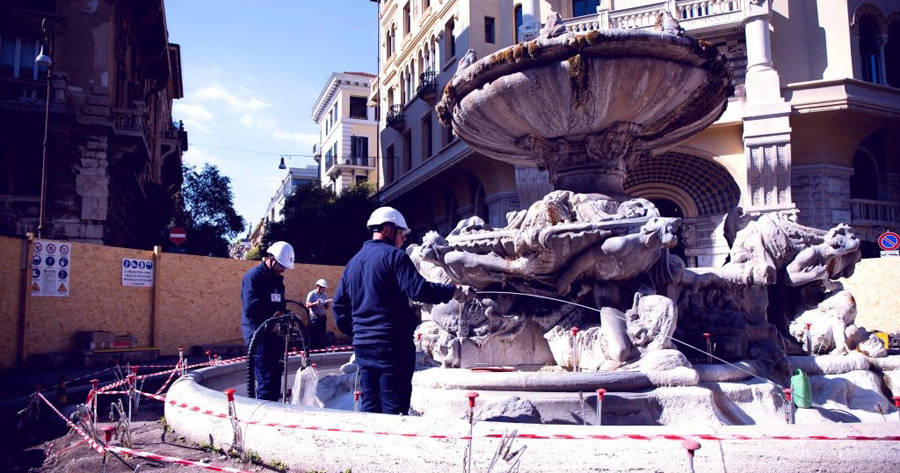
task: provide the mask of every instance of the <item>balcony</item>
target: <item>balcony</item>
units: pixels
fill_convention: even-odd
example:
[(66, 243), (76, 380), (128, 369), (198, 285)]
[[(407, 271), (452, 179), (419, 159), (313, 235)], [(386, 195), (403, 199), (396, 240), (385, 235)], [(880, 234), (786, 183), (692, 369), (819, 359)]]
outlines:
[[(687, 31), (695, 34), (702, 31), (737, 25), (743, 21), (743, 0), (681, 0), (676, 2), (676, 7), (673, 13)], [(595, 15), (586, 15), (564, 20), (567, 31), (578, 34), (596, 30), (610, 29), (651, 28), (655, 25), (657, 14), (661, 13), (667, 9), (667, 2), (661, 1), (656, 3), (633, 8), (605, 12)]]
[(341, 158), (337, 158), (333, 156), (327, 155), (325, 161), (326, 174), (330, 176), (336, 174), (343, 168), (348, 168), (369, 170), (375, 168), (375, 158), (373, 157), (353, 156)]
[(432, 105), (433, 105), (436, 97), (437, 87), (437, 73), (429, 69), (425, 72), (419, 75), (419, 84), (416, 89), (416, 96)]
[(395, 129), (400, 130), (404, 129), (405, 123), (405, 116), (403, 113), (401, 105), (392, 105), (390, 108), (386, 118), (387, 125)]
[(886, 227), (893, 227), (900, 223), (900, 204), (894, 202), (862, 199), (850, 199), (852, 225), (857, 226)]

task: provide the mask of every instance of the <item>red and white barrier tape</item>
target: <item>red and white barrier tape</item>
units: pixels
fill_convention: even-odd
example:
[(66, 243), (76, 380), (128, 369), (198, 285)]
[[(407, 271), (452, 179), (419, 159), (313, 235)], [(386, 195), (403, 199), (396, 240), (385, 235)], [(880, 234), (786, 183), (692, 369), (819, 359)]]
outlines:
[(213, 471), (235, 473), (253, 473), (246, 470), (221, 466), (218, 466), (197, 461), (188, 460), (175, 457), (166, 456), (132, 449), (118, 446), (111, 446), (107, 448), (111, 451), (153, 460), (189, 466), (194, 466)]
[(70, 428), (74, 430), (95, 450), (99, 453), (103, 454), (105, 449), (104, 447), (96, 442), (81, 429), (64, 416), (56, 407), (39, 392), (38, 391), (37, 395), (55, 412), (63, 419)]
[[(900, 441), (900, 436), (833, 436), (817, 435), (801, 436), (772, 435), (713, 434), (687, 434), (683, 435), (665, 434), (652, 434), (578, 435), (560, 434), (544, 435), (524, 433), (518, 433), (518, 438), (538, 440), (678, 440), (693, 439), (726, 441), (749, 440), (797, 440)], [(266, 423), (239, 419), (239, 422), (249, 425), (258, 425), (268, 427), (305, 430), (346, 433), (356, 433), (408, 437), (417, 437), (437, 439), (470, 440), (469, 436), (454, 436), (380, 431), (368, 431), (356, 429), (332, 428), (313, 426), (304, 426), (296, 424)], [(168, 403), (172, 406), (185, 409), (219, 418), (228, 418), (227, 414), (220, 413), (198, 406), (140, 392), (145, 396)], [(489, 433), (476, 436), (482, 438), (502, 438), (503, 433)]]
[(173, 371), (172, 371), (167, 379), (160, 388), (156, 392), (157, 395), (163, 392), (171, 381), (176, 373), (182, 371), (180, 370), (181, 364), (181, 359), (176, 364)]

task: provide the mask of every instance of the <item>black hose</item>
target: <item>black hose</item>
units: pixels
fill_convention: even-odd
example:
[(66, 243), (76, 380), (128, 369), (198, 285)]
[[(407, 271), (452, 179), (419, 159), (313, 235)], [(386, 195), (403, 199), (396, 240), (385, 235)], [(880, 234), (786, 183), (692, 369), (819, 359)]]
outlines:
[[(247, 396), (251, 398), (256, 398), (256, 378), (255, 374), (256, 362), (256, 353), (258, 349), (257, 338), (259, 334), (268, 329), (270, 323), (280, 323), (285, 320), (295, 319), (300, 328), (299, 334), (303, 344), (304, 349), (308, 351), (308, 337), (304, 326), (300, 317), (291, 312), (278, 316), (273, 316), (262, 323), (256, 330), (251, 338), (248, 348), (247, 375)], [(285, 372), (287, 372), (287, 366), (284, 366)], [(285, 334), (286, 338), (290, 335)]]

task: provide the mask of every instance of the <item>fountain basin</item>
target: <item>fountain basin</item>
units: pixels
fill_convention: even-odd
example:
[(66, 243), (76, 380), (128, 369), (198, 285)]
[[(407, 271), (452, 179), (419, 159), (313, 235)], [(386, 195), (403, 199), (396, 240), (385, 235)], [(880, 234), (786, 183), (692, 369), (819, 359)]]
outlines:
[[(687, 458), (680, 441), (684, 437), (697, 438), (704, 447), (696, 452), (695, 465), (698, 471), (727, 471), (736, 468), (749, 472), (768, 472), (781, 469), (800, 472), (845, 471), (896, 471), (900, 466), (900, 443), (890, 438), (896, 438), (896, 422), (882, 420), (851, 424), (725, 426), (687, 419), (680, 425), (652, 426), (616, 426), (549, 425), (478, 421), (472, 431), (473, 471), (486, 471), (504, 431), (519, 430), (514, 449), (527, 445), (519, 471), (548, 471), (571, 472), (616, 470), (642, 472), (687, 470)], [(305, 408), (236, 396), (235, 405), (246, 447), (268, 462), (278, 460), (294, 470), (389, 472), (402, 471), (446, 471), (462, 469), (470, 424), (455, 417), (420, 417), (354, 413), (342, 410)], [(168, 391), (165, 412), (167, 424), (188, 440), (227, 449), (234, 438), (230, 420), (216, 415), (227, 412), (226, 395), (210, 386), (240, 385), (245, 380), (245, 365), (237, 364), (200, 369), (177, 380)], [(649, 395), (624, 393), (612, 395), (603, 424), (612, 419), (628, 399), (651, 398)], [(703, 387), (677, 387), (679, 397)], [(850, 436), (876, 437), (883, 440), (850, 440)], [(592, 404), (586, 404), (586, 418), (594, 415)], [(814, 436), (840, 437), (845, 440), (822, 440)], [(895, 410), (886, 413), (895, 418)], [(779, 440), (782, 435), (793, 440)]]
[(689, 38), (661, 32), (637, 30), (603, 30), (580, 35), (567, 34), (553, 38), (543, 37), (500, 50), (459, 70), (446, 87), (441, 101), (436, 107), (439, 119), (446, 126), (452, 125), (454, 130), (468, 145), (487, 156), (517, 165), (536, 166), (549, 170), (551, 182), (558, 188), (578, 192), (598, 192), (621, 200), (623, 182), (628, 170), (642, 154), (663, 151), (689, 138), (709, 126), (724, 112), (731, 89), (732, 73), (725, 57), (712, 45)]

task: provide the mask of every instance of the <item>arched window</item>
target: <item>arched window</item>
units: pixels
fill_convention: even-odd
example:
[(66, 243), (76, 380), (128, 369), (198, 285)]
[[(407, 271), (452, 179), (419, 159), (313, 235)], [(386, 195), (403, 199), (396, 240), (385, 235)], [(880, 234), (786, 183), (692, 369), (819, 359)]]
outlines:
[(486, 223), (490, 223), (489, 220), (489, 208), (485, 201), (485, 190), (483, 185), (479, 183), (479, 185), (475, 192), (474, 203), (474, 209), (475, 215), (483, 219)]
[(855, 154), (853, 162), (854, 172), (850, 179), (850, 198), (877, 200), (879, 196), (878, 189), (878, 169), (874, 158), (865, 148), (858, 148)]
[(859, 45), (863, 80), (874, 83), (881, 83), (882, 76), (880, 55), (878, 42), (881, 32), (877, 20), (870, 15), (866, 14), (861, 16), (859, 22)]
[(518, 43), (519, 34), (519, 30), (523, 23), (523, 13), (521, 4), (517, 4), (514, 8), (514, 16), (515, 20), (514, 35), (513, 42)]
[(887, 84), (893, 87), (900, 88), (900, 19), (891, 22), (888, 31), (888, 41), (884, 48), (886, 69), (886, 74)]

